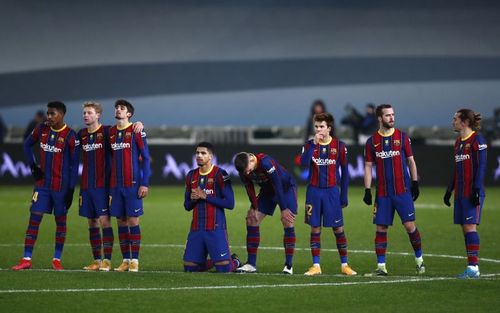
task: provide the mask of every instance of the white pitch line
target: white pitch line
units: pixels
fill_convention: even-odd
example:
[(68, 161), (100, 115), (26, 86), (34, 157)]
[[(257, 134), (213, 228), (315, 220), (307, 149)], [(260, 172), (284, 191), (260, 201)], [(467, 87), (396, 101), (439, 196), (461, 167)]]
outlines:
[[(185, 245), (175, 244), (141, 244), (141, 247), (148, 248), (185, 248)], [(425, 253), (424, 254), (425, 257), (434, 257), (441, 258), (458, 259), (462, 260), (467, 258), (464, 256), (458, 256), (441, 254)], [(86, 247), (90, 245), (87, 243), (70, 243), (64, 245), (67, 247)], [(385, 254), (392, 255), (413, 256), (413, 253), (407, 252), (393, 252), (389, 251)], [(371, 250), (349, 250), (349, 253), (371, 254), (375, 251)], [(480, 261), (500, 264), (500, 260), (496, 259), (487, 258), (479, 257)], [(268, 247), (262, 246), (258, 248), (261, 250), (283, 250), (283, 247)], [(25, 246), (22, 244), (0, 244), (0, 247), (20, 247)], [(337, 249), (332, 249), (322, 248), (321, 251), (324, 252), (337, 252)], [(310, 248), (295, 248), (296, 251), (310, 251)], [(232, 249), (236, 248), (241, 249), (246, 249), (246, 246), (231, 246)], [(38, 244), (43, 245), (51, 246), (54, 244)]]
[[(93, 292), (117, 292), (130, 291), (134, 292), (145, 291), (162, 291), (169, 292), (167, 291), (202, 290), (214, 290), (237, 289), (251, 289), (274, 288), (291, 288), (314, 287), (332, 287), (341, 286), (364, 285), (395, 284), (438, 281), (453, 280), (457, 279), (454, 277), (433, 277), (431, 278), (416, 278), (392, 280), (378, 280), (359, 282), (341, 282), (319, 283), (285, 284), (271, 284), (249, 285), (234, 285), (212, 286), (195, 286), (173, 287), (131, 288), (107, 288), (77, 289), (22, 289), (0, 290), (0, 294), (3, 293), (68, 293)], [(496, 274), (491, 274), (485, 279), (490, 279), (497, 276), (500, 276), (500, 273)]]

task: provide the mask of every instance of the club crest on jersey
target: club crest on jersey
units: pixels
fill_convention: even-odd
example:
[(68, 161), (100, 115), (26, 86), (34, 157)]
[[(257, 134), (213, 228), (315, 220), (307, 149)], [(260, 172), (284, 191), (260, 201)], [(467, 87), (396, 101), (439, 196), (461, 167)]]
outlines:
[(59, 137), (57, 141), (59, 142), (57, 143), (64, 143), (64, 138), (63, 137)]
[(208, 184), (210, 184), (214, 182), (214, 179), (212, 178), (208, 178), (207, 181)]
[(126, 132), (125, 134), (125, 138), (131, 138), (132, 134), (131, 132)]
[(103, 134), (102, 133), (98, 133), (96, 136), (97, 139), (102, 139), (103, 138)]
[(400, 140), (394, 140), (393, 142), (395, 146), (400, 146), (401, 144)]
[(467, 143), (464, 148), (466, 149), (470, 149), (470, 143)]
[(330, 151), (331, 154), (337, 154), (337, 149), (335, 148), (331, 148)]

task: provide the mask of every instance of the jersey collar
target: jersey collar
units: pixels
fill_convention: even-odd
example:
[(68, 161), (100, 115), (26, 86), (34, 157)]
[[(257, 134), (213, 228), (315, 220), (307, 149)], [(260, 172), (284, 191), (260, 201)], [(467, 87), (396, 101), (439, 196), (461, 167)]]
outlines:
[(51, 127), (51, 130), (55, 132), (60, 132), (64, 130), (67, 126), (65, 123), (64, 126), (59, 129), (57, 129), (57, 130)]
[(384, 134), (380, 132), (380, 130), (377, 132), (383, 137), (389, 137), (393, 135), (395, 131), (395, 128), (392, 128), (388, 134), (384, 135)]

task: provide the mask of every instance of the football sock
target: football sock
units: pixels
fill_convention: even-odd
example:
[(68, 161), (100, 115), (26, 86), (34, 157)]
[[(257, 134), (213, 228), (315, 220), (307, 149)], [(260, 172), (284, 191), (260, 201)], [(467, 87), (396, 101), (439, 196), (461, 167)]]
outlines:
[(119, 226), (118, 229), (119, 239), (120, 243), (120, 247), (123, 257), (123, 259), (130, 259), (131, 257), (130, 251), (129, 236), (129, 227), (127, 226)]
[(197, 265), (184, 265), (184, 271), (187, 272), (199, 272), (204, 270), (200, 270), (200, 265), (196, 264)]
[(140, 227), (141, 226), (137, 225), (135, 226), (131, 226), (129, 227), (130, 231), (129, 237), (132, 255), (132, 259), (137, 259), (139, 258), (139, 254), (141, 239), (141, 232)]
[(55, 249), (53, 258), (57, 259), (61, 259), (61, 257), (63, 250), (66, 237), (66, 232), (67, 230), (66, 225), (67, 217), (68, 216), (65, 215), (61, 216), (56, 216), (55, 219), (56, 224), (55, 243)]
[(465, 241), (467, 256), (468, 265), (470, 266), (474, 266), (478, 265), (478, 255), (480, 248), (480, 241), (479, 236), (477, 232), (467, 232), (465, 235)]
[(33, 249), (38, 236), (39, 226), (43, 217), (43, 215), (39, 215), (33, 214), (31, 212), (29, 222), (26, 232), (25, 236), (24, 251), (24, 257), (27, 258), (31, 258)]
[(111, 260), (114, 238), (112, 227), (102, 228), (102, 239), (104, 254), (104, 258), (110, 260)]
[(95, 260), (100, 260), (101, 258), (102, 241), (101, 238), (100, 228), (94, 227), (90, 227), (89, 230), (89, 238), (91, 246), (94, 259)]
[(317, 233), (312, 233), (311, 231), (310, 238), (310, 245), (313, 263), (314, 264), (320, 264), (321, 241), (321, 232)]
[(387, 232), (376, 232), (375, 243), (375, 250), (377, 257), (377, 262), (380, 263), (385, 263), (385, 257), (387, 246)]
[(295, 231), (294, 227), (286, 227), (288, 228), (284, 228), (284, 233), (283, 242), (285, 250), (285, 264), (289, 266), (292, 266), (293, 262), (293, 257), (295, 248), (296, 240)]
[(348, 263), (348, 259), (347, 240), (344, 232), (343, 231), (339, 233), (334, 232), (336, 239), (336, 243), (341, 263), (344, 264)]
[(217, 272), (231, 272), (235, 271), (238, 266), (239, 266), (239, 262), (235, 261), (237, 260), (232, 260), (227, 264), (221, 265), (217, 265), (216, 263), (215, 267)]
[(247, 262), (252, 265), (256, 266), (257, 253), (260, 242), (260, 227), (258, 226), (247, 226), (247, 248), (248, 258)]
[(412, 233), (408, 233), (410, 241), (415, 253), (415, 257), (419, 259), (422, 255), (421, 240), (420, 234), (417, 228), (415, 228), (415, 229)]

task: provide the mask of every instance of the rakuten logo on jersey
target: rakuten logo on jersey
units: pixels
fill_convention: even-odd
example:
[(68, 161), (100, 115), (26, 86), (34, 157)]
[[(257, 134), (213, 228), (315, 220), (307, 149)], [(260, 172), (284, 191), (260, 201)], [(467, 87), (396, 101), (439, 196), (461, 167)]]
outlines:
[(459, 155), (455, 155), (455, 160), (456, 162), (460, 162), (470, 159), (470, 155), (468, 154), (463, 154)]
[(121, 142), (123, 143), (113, 143), (111, 146), (112, 149), (115, 150), (119, 150), (126, 149), (130, 148), (130, 143), (125, 143)]
[(44, 150), (45, 152), (58, 153), (62, 152), (62, 149), (60, 148), (55, 147), (55, 146), (44, 143), (40, 143), (40, 148)]
[(83, 150), (87, 152), (96, 150), (100, 149), (104, 148), (103, 147), (102, 143), (95, 143), (91, 144), (86, 144), (82, 146)]
[(383, 159), (387, 158), (391, 158), (395, 156), (400, 156), (400, 151), (396, 151), (390, 150), (391, 151), (386, 151), (376, 152), (376, 157)]
[(203, 189), (203, 191), (204, 191), (206, 195), (214, 195), (215, 193), (216, 192), (212, 189)]
[(334, 159), (324, 159), (312, 157), (313, 162), (319, 166), (334, 165), (336, 164), (336, 160)]

